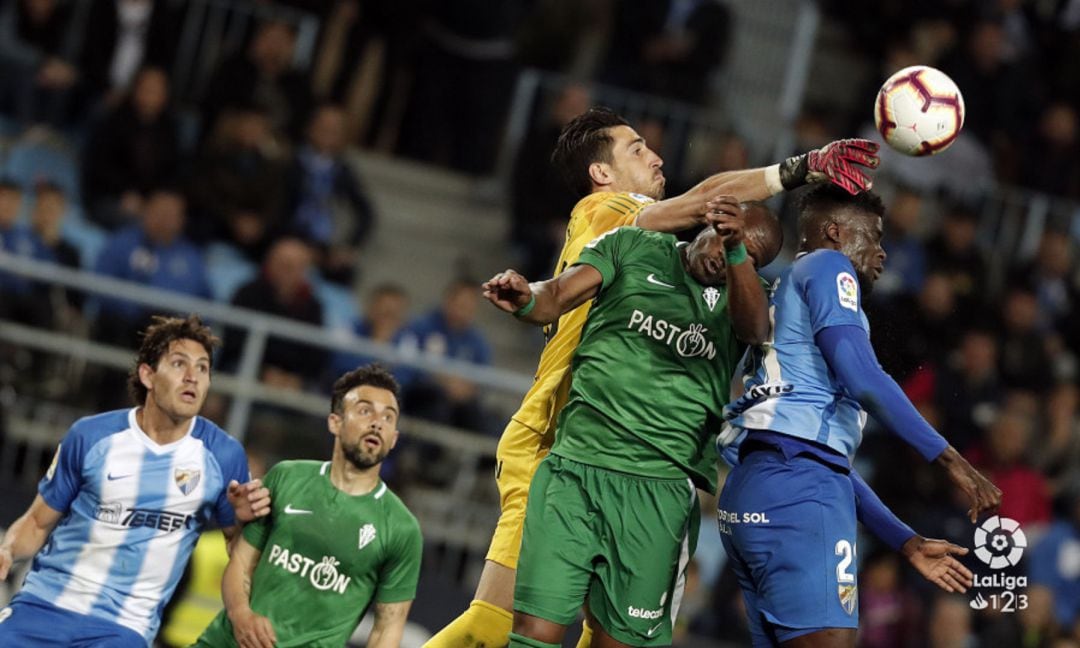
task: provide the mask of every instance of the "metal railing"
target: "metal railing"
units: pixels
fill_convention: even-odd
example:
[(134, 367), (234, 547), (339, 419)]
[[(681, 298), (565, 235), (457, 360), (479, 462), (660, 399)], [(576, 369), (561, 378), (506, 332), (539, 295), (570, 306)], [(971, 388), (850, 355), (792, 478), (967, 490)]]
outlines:
[[(325, 399), (304, 393), (270, 388), (258, 382), (257, 377), (268, 338), (272, 336), (328, 350), (364, 355), (395, 365), (401, 365), (429, 372), (460, 376), (487, 390), (523, 395), (532, 383), (532, 376), (432, 355), (403, 353), (397, 348), (343, 332), (332, 333), (324, 328), (229, 305), (160, 290), (136, 283), (66, 268), (58, 265), (0, 252), (0, 270), (42, 282), (93, 294), (114, 297), (122, 295), (123, 299), (164, 312), (195, 312), (213, 323), (241, 329), (247, 333), (234, 384), (226, 374), (216, 378), (215, 386), (234, 396), (226, 426), (235, 437), (243, 439), (247, 429), (252, 403), (256, 401), (287, 405), (299, 411), (321, 415), (326, 413)], [(75, 341), (58, 334), (30, 329), (4, 321), (0, 336), (13, 342), (48, 351), (84, 353), (86, 358), (114, 367), (120, 357), (108, 351), (117, 349), (85, 340)], [(121, 367), (126, 368), (132, 359), (127, 354)]]

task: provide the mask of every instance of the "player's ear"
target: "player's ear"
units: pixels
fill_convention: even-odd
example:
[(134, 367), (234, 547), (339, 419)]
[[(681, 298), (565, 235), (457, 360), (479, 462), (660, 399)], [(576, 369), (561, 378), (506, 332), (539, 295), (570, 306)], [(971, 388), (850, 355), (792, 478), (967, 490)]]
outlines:
[(341, 415), (331, 412), (327, 418), (328, 428), (331, 434), (336, 437), (339, 435), (343, 421)]
[(148, 391), (152, 391), (152, 377), (156, 370), (146, 363), (141, 363), (138, 368), (138, 374), (140, 382)]
[(588, 171), (593, 184), (604, 187), (613, 183), (614, 179), (610, 165), (602, 162), (594, 162), (588, 166)]
[(825, 226), (823, 232), (828, 240), (839, 245), (842, 243), (841, 238), (841, 226), (837, 221), (833, 220), (828, 222)]

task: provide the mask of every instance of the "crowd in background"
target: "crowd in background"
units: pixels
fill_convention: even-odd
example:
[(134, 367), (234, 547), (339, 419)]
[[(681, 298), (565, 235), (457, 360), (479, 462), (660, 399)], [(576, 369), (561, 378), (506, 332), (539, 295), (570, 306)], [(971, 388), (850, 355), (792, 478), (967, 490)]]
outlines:
[[(546, 161), (561, 126), (591, 103), (594, 84), (606, 84), (691, 105), (710, 105), (711, 81), (724, 66), (736, 24), (731, 6), (709, 0), (401, 0), (293, 0), (280, 3), (321, 17), (312, 67), (294, 67), (298, 33), (290, 20), (261, 19), (236, 51), (223, 52), (197, 96), (176, 96), (173, 85), (182, 4), (150, 0), (7, 0), (0, 3), (0, 105), (9, 171), (40, 149), (74, 151), (54, 176), (0, 176), (0, 243), (7, 251), (194, 296), (207, 297), (316, 325), (326, 323), (325, 287), (354, 287), (364, 272), (364, 246), (381, 217), (344, 153), (349, 146), (371, 147), (477, 176), (492, 172), (515, 79), (528, 66), (576, 78), (539, 107), (522, 144), (510, 178), (510, 240), (528, 277), (548, 275), (575, 199)], [(869, 539), (860, 546), (861, 647), (960, 646), (971, 636), (988, 646), (1080, 646), (1080, 263), (1077, 259), (1075, 213), (1053, 214), (1031, 259), (990, 259), (982, 245), (982, 191), (997, 182), (1080, 200), (1080, 66), (1080, 1), (859, 2), (821, 1), (827, 20), (842, 27), (850, 53), (876, 70), (850, 101), (810, 106), (795, 126), (800, 150), (861, 130), (880, 80), (906, 64), (932, 64), (946, 71), (963, 89), (968, 107), (964, 138), (937, 162), (887, 159), (881, 175), (887, 201), (885, 273), (867, 305), (879, 359), (930, 421), (1005, 492), (1001, 514), (1019, 521), (1032, 544), (1020, 569), (1032, 577), (1028, 609), (1015, 615), (973, 611), (964, 597), (939, 597)], [(370, 286), (353, 326), (356, 334), (403, 349), (489, 365), (491, 347), (474, 321), (479, 301), (476, 278), (450, 279), (440, 304), (412, 304), (408, 284)], [(973, 532), (955, 493), (912, 453), (871, 424), (858, 458), (884, 499), (920, 532), (970, 546)], [(148, 314), (133, 302), (47, 291), (22, 278), (0, 273), (0, 316), (48, 328), (88, 327), (95, 338), (130, 347)], [(683, 624), (700, 634), (736, 640), (746, 626), (716, 532), (705, 525)], [(477, 388), (465, 380), (402, 370), (408, 413), (492, 435), (500, 430), (504, 415), (487, 412)], [(321, 392), (333, 376), (365, 359), (270, 339), (259, 378), (273, 386)], [(751, 167), (750, 142), (733, 130), (716, 138), (705, 172)], [(94, 259), (61, 232), (73, 213), (105, 234)], [(224, 288), (206, 260), (213, 249), (249, 270)], [(701, 175), (690, 163), (666, 166), (670, 194), (692, 185)], [(3, 361), (17, 363), (26, 383), (48, 382), (47, 370), (8, 348)], [(219, 367), (235, 368), (245, 337), (227, 329)], [(666, 136), (660, 115), (635, 124), (657, 149)], [(1003, 280), (990, 282), (991, 266), (1003, 267)], [(110, 386), (94, 396), (102, 401), (119, 392)]]

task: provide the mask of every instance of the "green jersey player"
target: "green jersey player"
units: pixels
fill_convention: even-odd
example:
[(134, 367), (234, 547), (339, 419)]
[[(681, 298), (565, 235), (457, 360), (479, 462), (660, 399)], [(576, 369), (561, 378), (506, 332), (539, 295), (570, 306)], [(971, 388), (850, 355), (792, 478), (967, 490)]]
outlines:
[(397, 442), (398, 386), (392, 375), (379, 365), (369, 365), (345, 374), (334, 383), (328, 426), (335, 439), (331, 462), (289, 461), (277, 464), (263, 479), (274, 501), (270, 515), (246, 527), (232, 554), (222, 584), (225, 607), (206, 630), (195, 646), (238, 646), (245, 648), (344, 646), (373, 601), (375, 621), (367, 646), (383, 648), (398, 647), (416, 587), (421, 563), (422, 539), (418, 523), (402, 502), (379, 478), (380, 464)]
[(730, 379), (745, 344), (762, 343), (769, 331), (767, 298), (754, 268), (771, 262), (782, 243), (778, 221), (763, 205), (745, 207), (729, 196), (718, 203), (719, 224), (705, 229), (687, 246), (673, 236), (629, 227), (613, 230), (585, 246), (575, 267), (550, 280), (531, 284), (515, 271), (506, 271), (484, 284), (485, 296), (500, 308), (532, 323), (545, 324), (590, 299), (594, 299), (572, 366), (573, 377), (568, 400), (560, 416), (550, 456), (541, 462), (530, 487), (515, 595), (514, 631), (509, 645), (543, 647), (560, 644), (566, 627), (587, 601), (596, 646), (668, 646), (681, 594), (681, 577), (694, 547), (698, 510), (695, 487), (716, 491), (714, 438), (729, 391)]

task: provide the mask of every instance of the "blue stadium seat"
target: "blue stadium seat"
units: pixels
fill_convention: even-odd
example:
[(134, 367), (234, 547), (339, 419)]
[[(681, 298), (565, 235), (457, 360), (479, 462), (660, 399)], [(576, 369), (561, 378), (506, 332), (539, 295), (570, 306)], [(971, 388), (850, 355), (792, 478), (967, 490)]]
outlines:
[(84, 270), (92, 270), (99, 254), (106, 242), (109, 234), (102, 228), (86, 219), (80, 206), (69, 201), (68, 211), (64, 219), (61, 236), (78, 250), (80, 257), (80, 264)]
[(204, 256), (206, 260), (208, 276), (213, 297), (216, 301), (229, 302), (240, 287), (255, 277), (258, 271), (257, 265), (248, 260), (237, 250), (228, 244), (216, 242), (207, 245)]
[(2, 174), (20, 183), (29, 191), (36, 182), (47, 180), (57, 184), (63, 189), (69, 201), (78, 200), (80, 196), (78, 162), (73, 151), (62, 145), (42, 141), (30, 142), (14, 143), (8, 152)]
[(316, 276), (312, 282), (316, 297), (322, 305), (325, 327), (335, 331), (352, 333), (360, 319), (360, 315), (355, 295), (349, 290), (339, 285), (328, 282)]

